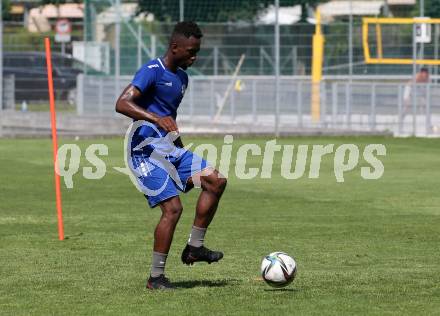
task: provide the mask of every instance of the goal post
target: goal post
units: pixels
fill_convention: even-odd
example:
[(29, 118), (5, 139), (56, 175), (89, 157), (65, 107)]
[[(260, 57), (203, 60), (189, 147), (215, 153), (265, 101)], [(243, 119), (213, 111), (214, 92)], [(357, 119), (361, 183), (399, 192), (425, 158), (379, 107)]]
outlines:
[[(396, 56), (386, 57), (386, 49), (383, 42), (384, 38), (384, 32), (383, 28), (386, 26), (393, 26), (412, 28), (408, 31), (412, 33), (412, 38), (411, 43), (407, 46), (413, 46), (414, 39), (417, 35), (417, 30), (418, 28), (425, 33), (429, 30), (431, 25), (440, 25), (440, 19), (426, 18), (369, 18), (363, 18), (362, 29), (362, 39), (365, 63), (370, 64), (410, 65), (415, 63), (421, 65), (440, 65), (440, 59), (432, 58), (396, 58)], [(370, 38), (373, 38), (376, 42), (375, 54), (372, 53)], [(374, 29), (374, 35), (370, 30)], [(420, 44), (425, 42), (416, 42)]]

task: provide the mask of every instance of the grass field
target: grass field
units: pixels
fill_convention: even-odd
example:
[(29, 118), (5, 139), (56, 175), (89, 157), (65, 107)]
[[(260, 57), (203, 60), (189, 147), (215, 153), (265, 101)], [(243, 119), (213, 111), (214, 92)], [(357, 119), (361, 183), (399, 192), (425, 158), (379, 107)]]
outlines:
[[(66, 240), (58, 242), (51, 161), (51, 144), (49, 140), (0, 140), (0, 314), (9, 315), (165, 315), (232, 314), (255, 315), (356, 315), (430, 315), (438, 314), (440, 310), (440, 140), (379, 138), (284, 138), (278, 141), (284, 144), (330, 144), (355, 143), (361, 148), (370, 143), (381, 143), (387, 146), (387, 157), (380, 157), (385, 167), (384, 176), (378, 180), (361, 179), (359, 167), (345, 175), (345, 183), (337, 183), (333, 171), (333, 155), (324, 158), (319, 179), (286, 180), (279, 175), (281, 156), (277, 153), (272, 179), (241, 180), (230, 174), (228, 186), (217, 215), (207, 235), (206, 246), (225, 251), (225, 257), (220, 264), (184, 266), (179, 258), (191, 226), (197, 194), (196, 190), (182, 197), (185, 209), (176, 231), (167, 266), (167, 274), (180, 289), (173, 292), (150, 292), (145, 289), (145, 280), (148, 274), (152, 244), (152, 233), (159, 217), (159, 209), (149, 209), (144, 198), (133, 186), (128, 178), (111, 167), (123, 167), (122, 139), (73, 140), (65, 139), (60, 143), (77, 143), (84, 153), (90, 143), (106, 143), (110, 154), (103, 159), (107, 165), (106, 176), (100, 180), (87, 180), (82, 177), (82, 167), (74, 178), (74, 189), (63, 188), (63, 199)], [(273, 290), (259, 278), (259, 265), (264, 254), (279, 250), (290, 253), (298, 262), (297, 280), (285, 290)], [(221, 137), (214, 139), (183, 139), (187, 142), (222, 144)], [(239, 138), (234, 145), (251, 142), (263, 145), (267, 140)], [(250, 167), (261, 166), (261, 157), (248, 158)], [(91, 165), (82, 157), (82, 166)]]

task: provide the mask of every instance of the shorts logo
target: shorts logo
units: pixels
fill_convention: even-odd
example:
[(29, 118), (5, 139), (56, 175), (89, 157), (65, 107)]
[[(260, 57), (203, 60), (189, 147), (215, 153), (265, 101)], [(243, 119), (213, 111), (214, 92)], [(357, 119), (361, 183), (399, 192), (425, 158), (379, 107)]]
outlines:
[[(167, 158), (176, 148), (173, 142), (180, 136), (176, 133), (169, 133), (163, 137), (155, 125), (146, 121), (139, 120), (132, 123), (127, 131), (124, 141), (125, 151), (124, 155), (126, 166), (128, 166), (131, 171), (129, 175), (132, 182), (140, 192), (148, 196), (156, 196), (163, 192), (166, 187), (168, 182), (171, 178), (179, 188), (183, 189), (184, 186), (180, 178), (176, 168)], [(142, 182), (140, 178), (150, 175), (151, 171), (157, 167), (167, 171), (167, 178), (159, 189), (153, 189), (149, 188)], [(133, 136), (138, 129), (143, 126), (148, 126), (154, 130), (159, 137), (148, 137), (141, 142), (134, 148), (131, 147)], [(143, 148), (150, 145), (154, 148), (148, 158), (155, 162), (155, 165), (144, 161), (137, 162), (137, 158), (132, 155), (137, 152), (141, 153)], [(162, 146), (154, 147), (160, 144)]]
[(155, 166), (150, 163), (146, 162), (141, 162), (138, 168), (140, 173), (144, 176), (149, 176), (151, 173), (155, 168)]

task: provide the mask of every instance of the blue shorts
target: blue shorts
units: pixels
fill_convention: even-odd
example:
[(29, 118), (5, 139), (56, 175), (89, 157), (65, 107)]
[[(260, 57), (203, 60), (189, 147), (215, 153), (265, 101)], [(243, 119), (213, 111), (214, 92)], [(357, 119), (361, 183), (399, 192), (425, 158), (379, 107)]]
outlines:
[(206, 160), (195, 154), (186, 150), (180, 149), (171, 156), (167, 156), (159, 159), (145, 153), (133, 155), (131, 159), (132, 163), (131, 167), (136, 176), (139, 187), (146, 197), (151, 208), (156, 206), (163, 201), (175, 196), (179, 196), (179, 192), (187, 192), (192, 188), (186, 184), (189, 178), (205, 169), (209, 166)]

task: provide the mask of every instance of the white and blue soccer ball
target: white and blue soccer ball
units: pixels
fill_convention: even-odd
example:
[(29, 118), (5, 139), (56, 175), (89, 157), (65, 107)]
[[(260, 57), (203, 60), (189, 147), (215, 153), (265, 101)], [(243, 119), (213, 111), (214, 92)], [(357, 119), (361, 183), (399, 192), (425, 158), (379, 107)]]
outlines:
[(262, 276), (266, 283), (273, 287), (279, 288), (284, 287), (290, 284), (294, 279), (296, 275), (297, 268), (295, 260), (284, 252), (274, 252), (264, 257), (261, 266), (261, 272)]

